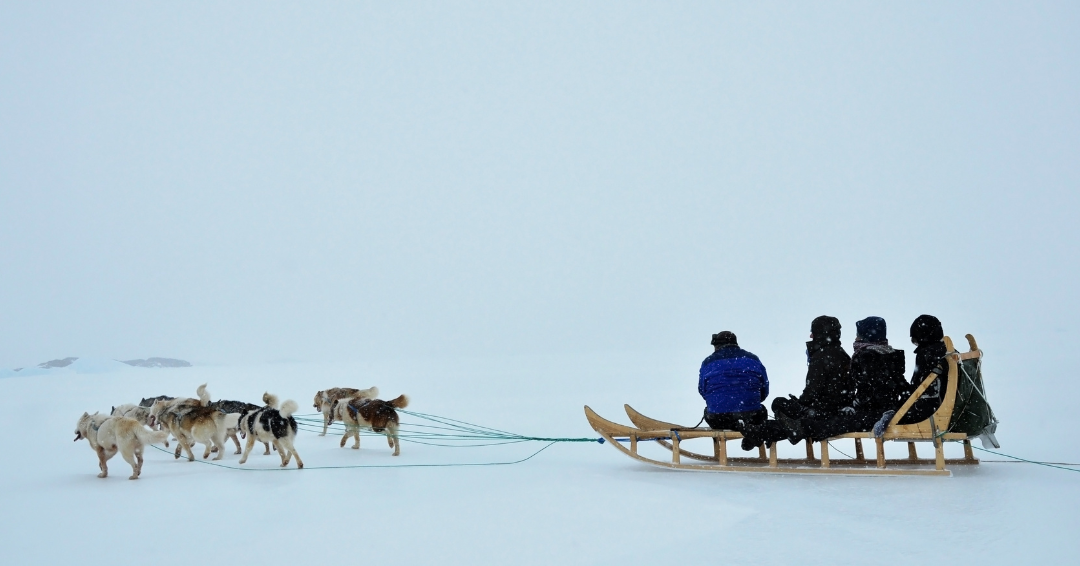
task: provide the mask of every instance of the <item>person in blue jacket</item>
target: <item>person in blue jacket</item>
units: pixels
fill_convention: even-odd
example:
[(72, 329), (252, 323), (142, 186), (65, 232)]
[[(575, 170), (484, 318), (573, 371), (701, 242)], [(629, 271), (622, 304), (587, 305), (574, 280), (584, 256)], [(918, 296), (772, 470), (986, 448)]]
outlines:
[(759, 425), (767, 420), (768, 412), (762, 403), (769, 395), (769, 384), (766, 370), (757, 356), (739, 347), (736, 335), (728, 330), (712, 335), (713, 353), (704, 360), (700, 368), (698, 391), (706, 403), (704, 419), (712, 429), (743, 431), (749, 426)]

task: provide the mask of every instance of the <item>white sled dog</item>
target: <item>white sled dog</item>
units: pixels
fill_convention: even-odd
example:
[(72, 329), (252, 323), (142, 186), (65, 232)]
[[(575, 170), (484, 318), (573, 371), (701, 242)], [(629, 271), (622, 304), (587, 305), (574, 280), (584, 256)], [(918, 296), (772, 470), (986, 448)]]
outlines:
[(218, 409), (207, 406), (210, 402), (205, 383), (198, 388), (199, 400), (189, 400), (156, 401), (151, 408), (151, 422), (161, 422), (177, 439), (179, 444), (173, 457), (179, 458), (182, 449), (187, 452), (189, 461), (195, 460), (191, 446), (196, 442), (205, 444), (204, 459), (208, 458), (213, 448), (217, 448), (217, 455), (214, 460), (222, 459), (225, 452), (224, 438), (227, 430), (226, 415)]
[(339, 444), (343, 448), (350, 436), (356, 438), (352, 449), (360, 449), (360, 428), (366, 427), (377, 433), (385, 434), (390, 448), (394, 449), (393, 456), (398, 456), (400, 452), (400, 441), (398, 435), (399, 418), (396, 409), (401, 409), (408, 406), (408, 397), (404, 394), (390, 401), (361, 398), (344, 399), (337, 401), (333, 407), (333, 412), (336, 419), (343, 421), (346, 431)]
[(241, 434), (247, 437), (246, 447), (239, 463), (245, 463), (256, 441), (273, 443), (282, 459), (281, 467), (286, 467), (295, 455), (297, 469), (303, 468), (303, 462), (293, 446), (297, 430), (296, 420), (292, 416), (298, 408), (298, 404), (292, 400), (288, 400), (278, 409), (278, 397), (265, 392), (263, 399), (267, 406), (241, 414), (238, 423)]
[(142, 472), (144, 446), (153, 443), (164, 443), (169, 433), (149, 430), (133, 418), (107, 416), (96, 413), (92, 415), (84, 412), (77, 423), (74, 440), (78, 441), (85, 438), (98, 456), (100, 471), (99, 478), (106, 478), (108, 473), (107, 462), (119, 451), (124, 459), (132, 466), (133, 473), (128, 479), (137, 480)]
[(335, 388), (319, 391), (315, 394), (314, 401), (314, 408), (322, 413), (324, 421), (323, 425), (323, 429), (319, 436), (325, 436), (327, 432), (327, 428), (336, 420), (341, 420), (335, 418), (333, 408), (334, 404), (339, 400), (343, 399), (356, 398), (361, 399), (365, 398), (372, 399), (378, 396), (379, 392), (378, 388), (374, 386), (364, 390), (349, 388)]

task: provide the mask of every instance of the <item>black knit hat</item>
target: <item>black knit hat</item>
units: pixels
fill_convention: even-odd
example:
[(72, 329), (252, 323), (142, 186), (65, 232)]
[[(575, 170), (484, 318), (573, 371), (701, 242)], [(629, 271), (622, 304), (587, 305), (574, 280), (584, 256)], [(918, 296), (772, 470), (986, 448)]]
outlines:
[(868, 342), (879, 342), (887, 340), (886, 334), (887, 328), (885, 320), (883, 318), (875, 316), (871, 316), (857, 322), (856, 321), (857, 337)]
[(924, 314), (915, 319), (910, 328), (910, 336), (913, 341), (918, 344), (937, 342), (942, 340), (944, 336), (942, 326), (939, 319), (931, 315)]
[(733, 345), (737, 346), (737, 338), (735, 334), (729, 331), (723, 331), (712, 335), (711, 345), (717, 347), (729, 345)]

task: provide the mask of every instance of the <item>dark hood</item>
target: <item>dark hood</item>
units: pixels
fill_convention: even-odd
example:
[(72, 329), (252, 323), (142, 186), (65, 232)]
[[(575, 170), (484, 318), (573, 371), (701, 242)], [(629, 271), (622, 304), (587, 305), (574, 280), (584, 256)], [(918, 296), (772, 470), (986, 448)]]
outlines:
[(810, 325), (810, 333), (814, 335), (807, 344), (807, 352), (832, 348), (840, 348), (840, 321), (834, 316), (818, 316)]
[(811, 328), (812, 337), (811, 343), (819, 346), (832, 345), (839, 345), (841, 336), (841, 324), (837, 318), (829, 316), (819, 316), (812, 321)]
[(915, 319), (910, 328), (910, 336), (913, 342), (920, 345), (930, 343), (941, 341), (944, 336), (942, 327), (940, 322), (936, 317), (924, 314)]

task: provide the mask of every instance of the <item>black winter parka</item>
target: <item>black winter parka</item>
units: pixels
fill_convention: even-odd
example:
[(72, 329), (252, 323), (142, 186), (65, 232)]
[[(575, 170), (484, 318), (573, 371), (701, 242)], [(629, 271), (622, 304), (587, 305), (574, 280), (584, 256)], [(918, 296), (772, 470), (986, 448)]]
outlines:
[(941, 403), (948, 384), (948, 367), (946, 359), (947, 349), (943, 341), (943, 332), (940, 321), (935, 317), (928, 315), (922, 315), (914, 321), (911, 330), (911, 339), (917, 346), (915, 350), (915, 366), (911, 381), (905, 396), (905, 400), (932, 372), (940, 375), (921, 396), (901, 420), (899, 424), (913, 424), (927, 419), (937, 410)]
[(850, 407), (854, 399), (855, 387), (851, 374), (851, 359), (841, 346), (841, 326), (839, 320), (833, 317), (823, 316), (814, 319), (811, 326), (812, 340), (807, 342), (808, 368), (805, 387), (799, 399), (800, 403), (813, 409), (819, 418), (827, 418), (838, 413), (841, 408)]
[(868, 344), (856, 343), (851, 363), (852, 378), (855, 384), (855, 397), (853, 407), (857, 413), (873, 424), (888, 410), (897, 410), (906, 398), (909, 391), (908, 383), (905, 377), (905, 355), (903, 350), (896, 350), (886, 344)]

